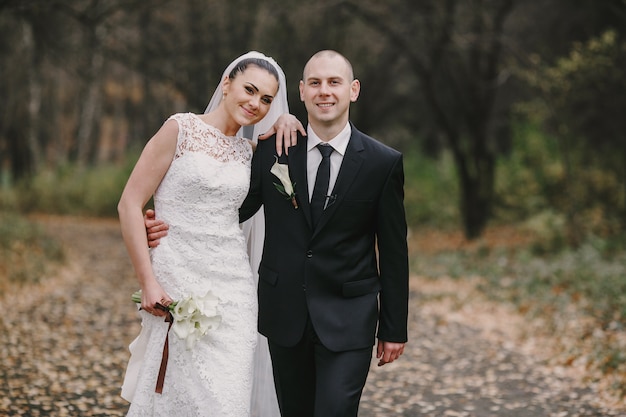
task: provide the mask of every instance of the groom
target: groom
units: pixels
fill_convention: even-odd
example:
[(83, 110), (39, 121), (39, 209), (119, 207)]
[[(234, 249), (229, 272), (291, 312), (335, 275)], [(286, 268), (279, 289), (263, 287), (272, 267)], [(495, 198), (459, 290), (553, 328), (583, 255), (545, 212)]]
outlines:
[(270, 171), (276, 160), (276, 136), (259, 142), (253, 159), (250, 192), (239, 212), (242, 223), (264, 205), (266, 231), (263, 254), (259, 269), (259, 331), (268, 338), (279, 405), (283, 417), (356, 417), (361, 395), (371, 363), (372, 347), (378, 337), (376, 352), (379, 366), (392, 362), (402, 354), (407, 337), (408, 291), (408, 262), (405, 214), (403, 204), (403, 166), (401, 154), (358, 131), (349, 121), (350, 104), (358, 99), (361, 84), (354, 78), (351, 63), (336, 51), (320, 51), (306, 63), (300, 85), (300, 96), (308, 112), (307, 137), (299, 135), (297, 142), (280, 161), (288, 164), (289, 176), (295, 188), (297, 207), (273, 185), (281, 181)]
[(306, 63), (300, 85), (300, 96), (308, 112), (307, 137), (298, 137), (297, 145), (289, 149), (287, 160), (291, 180), (295, 186), (298, 209), (276, 189), (277, 178), (270, 171), (276, 160), (275, 138), (259, 142), (252, 164), (252, 176), (250, 192), (239, 212), (243, 222), (264, 205), (266, 233), (263, 255), (259, 270), (259, 331), (268, 338), (274, 371), (276, 388), (283, 417), (338, 417), (357, 416), (358, 406), (371, 361), (372, 346), (378, 336), (376, 354), (380, 365), (394, 361), (402, 354), (407, 337), (408, 267), (405, 214), (403, 204), (403, 167), (401, 154), (358, 131), (349, 121), (350, 103), (357, 100), (361, 84), (354, 78), (351, 63), (336, 51), (320, 51)]

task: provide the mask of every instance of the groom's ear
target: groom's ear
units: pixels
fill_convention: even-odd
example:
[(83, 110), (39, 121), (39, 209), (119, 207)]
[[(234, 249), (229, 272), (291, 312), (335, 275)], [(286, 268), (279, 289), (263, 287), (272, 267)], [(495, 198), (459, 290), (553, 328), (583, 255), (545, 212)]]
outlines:
[(354, 79), (351, 84), (350, 89), (350, 98), (351, 102), (356, 102), (359, 96), (360, 92), (360, 82), (358, 79)]

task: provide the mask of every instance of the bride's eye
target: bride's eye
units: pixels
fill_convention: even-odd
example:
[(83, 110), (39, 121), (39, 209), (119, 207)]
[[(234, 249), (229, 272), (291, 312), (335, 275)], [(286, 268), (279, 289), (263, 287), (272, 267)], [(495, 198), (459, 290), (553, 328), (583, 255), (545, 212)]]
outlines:
[(262, 97), (261, 101), (265, 104), (266, 104), (270, 105), (272, 103), (273, 99), (269, 97)]

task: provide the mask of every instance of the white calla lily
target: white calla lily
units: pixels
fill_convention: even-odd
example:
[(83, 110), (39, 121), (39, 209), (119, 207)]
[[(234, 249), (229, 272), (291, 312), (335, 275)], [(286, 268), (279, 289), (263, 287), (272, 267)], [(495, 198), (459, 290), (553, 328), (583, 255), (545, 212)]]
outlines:
[[(172, 329), (178, 338), (185, 340), (188, 349), (192, 349), (198, 339), (206, 335), (209, 330), (217, 328), (221, 322), (221, 317), (218, 313), (218, 309), (219, 299), (209, 290), (204, 296), (200, 297), (189, 296), (181, 300), (171, 303), (168, 308), (173, 320)], [(141, 291), (136, 291), (131, 298), (136, 303), (141, 304)]]
[(279, 192), (292, 202), (294, 208), (298, 208), (295, 191), (295, 184), (293, 184), (289, 176), (289, 169), (287, 164), (280, 164), (276, 156), (276, 161), (269, 171), (279, 179), (281, 184), (274, 183), (274, 185)]

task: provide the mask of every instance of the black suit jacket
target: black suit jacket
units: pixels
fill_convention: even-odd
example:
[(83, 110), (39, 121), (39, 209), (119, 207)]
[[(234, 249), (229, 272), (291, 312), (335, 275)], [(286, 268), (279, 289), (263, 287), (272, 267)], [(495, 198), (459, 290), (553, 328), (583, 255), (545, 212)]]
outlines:
[(276, 160), (275, 138), (260, 141), (252, 161), (251, 188), (240, 212), (242, 222), (264, 205), (266, 231), (263, 254), (259, 270), (259, 331), (273, 342), (283, 346), (293, 346), (301, 339), (308, 315), (322, 343), (330, 350), (337, 351), (365, 348), (374, 344), (377, 326), (379, 339), (394, 342), (407, 342), (408, 284), (408, 259), (406, 239), (407, 230), (403, 202), (403, 166), (401, 154), (352, 127), (352, 132), (332, 194), (333, 198), (324, 212), (316, 229), (312, 228), (308, 196), (306, 166), (306, 137), (299, 136), (297, 145), (289, 149), (288, 161), (291, 180), (295, 185), (299, 209), (295, 208), (273, 185), (280, 181), (269, 171)]

